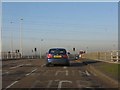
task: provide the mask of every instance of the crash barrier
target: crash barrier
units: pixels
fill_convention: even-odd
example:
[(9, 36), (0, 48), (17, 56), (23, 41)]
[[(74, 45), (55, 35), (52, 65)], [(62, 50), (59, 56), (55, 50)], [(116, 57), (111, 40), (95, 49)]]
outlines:
[(87, 58), (97, 60), (102, 60), (115, 62), (119, 62), (120, 60), (120, 54), (119, 56), (120, 50), (114, 50), (114, 51), (100, 52), (92, 52), (84, 54), (84, 57)]

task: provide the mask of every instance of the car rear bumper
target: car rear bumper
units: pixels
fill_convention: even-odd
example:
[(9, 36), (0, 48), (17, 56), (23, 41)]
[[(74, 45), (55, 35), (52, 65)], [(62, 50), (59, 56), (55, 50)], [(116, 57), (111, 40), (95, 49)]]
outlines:
[(56, 64), (69, 64), (69, 60), (67, 59), (47, 59), (47, 63)]

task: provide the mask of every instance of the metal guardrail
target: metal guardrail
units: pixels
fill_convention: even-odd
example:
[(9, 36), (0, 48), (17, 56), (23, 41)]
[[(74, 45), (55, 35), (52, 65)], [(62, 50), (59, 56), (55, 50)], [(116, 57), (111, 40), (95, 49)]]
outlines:
[(95, 52), (87, 53), (83, 55), (84, 57), (85, 58), (97, 60), (101, 60), (113, 62), (119, 62), (120, 60), (120, 54), (119, 56), (120, 50), (114, 50), (114, 51), (100, 52)]

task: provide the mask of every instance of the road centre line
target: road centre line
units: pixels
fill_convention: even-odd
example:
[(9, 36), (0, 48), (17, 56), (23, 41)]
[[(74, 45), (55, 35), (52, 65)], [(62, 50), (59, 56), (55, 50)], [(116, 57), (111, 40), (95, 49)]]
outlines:
[(18, 82), (19, 81), (16, 81), (14, 82), (8, 86), (7, 85), (6, 89), (9, 88)]

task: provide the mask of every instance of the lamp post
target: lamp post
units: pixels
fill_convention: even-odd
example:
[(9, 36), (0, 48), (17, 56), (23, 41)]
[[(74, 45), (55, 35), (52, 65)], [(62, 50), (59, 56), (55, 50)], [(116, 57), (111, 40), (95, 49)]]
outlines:
[[(11, 30), (11, 58), (13, 58), (13, 30)], [(10, 22), (12, 26), (12, 24), (14, 22)]]
[(20, 19), (20, 48), (21, 57), (22, 59), (23, 54), (22, 41), (22, 23), (23, 19)]
[(41, 43), (40, 52), (40, 60), (42, 57), (42, 43), (43, 39), (41, 39)]

